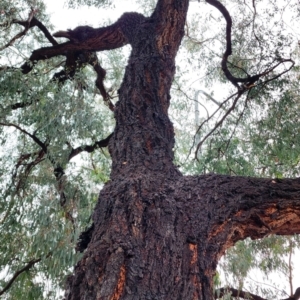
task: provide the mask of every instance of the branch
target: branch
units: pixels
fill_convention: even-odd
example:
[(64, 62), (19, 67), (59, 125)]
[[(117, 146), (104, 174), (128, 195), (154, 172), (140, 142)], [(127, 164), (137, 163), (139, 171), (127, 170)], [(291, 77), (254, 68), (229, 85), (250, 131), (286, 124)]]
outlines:
[[(25, 29), (17, 34), (6, 44), (2, 47), (0, 48), (0, 52), (1, 51), (6, 48), (14, 44), (15, 41), (20, 38), (24, 36), (30, 28), (31, 27), (30, 24), (33, 18), (35, 13), (36, 13), (36, 10), (31, 9), (30, 13), (29, 14), (28, 19), (25, 21), (20, 21), (25, 28)], [(18, 21), (15, 22), (18, 23)]]
[[(188, 176), (179, 181), (176, 193), (183, 199), (189, 199), (186, 203), (187, 219), (191, 220), (187, 224), (187, 228), (191, 226), (196, 235), (204, 230), (208, 230), (207, 235), (207, 246), (212, 255), (219, 257), (225, 253), (225, 250), (232, 246), (238, 241), (248, 238), (257, 239), (273, 234), (282, 235), (287, 235), (300, 234), (300, 178), (292, 179), (272, 179), (248, 177), (233, 176), (209, 174), (210, 175), (192, 176)], [(206, 220), (208, 215), (209, 225)]]
[(92, 145), (86, 145), (78, 147), (72, 150), (69, 156), (69, 160), (71, 159), (80, 153), (85, 151), (86, 152), (90, 153), (94, 151), (96, 148), (100, 148), (107, 147), (110, 139), (113, 135), (113, 133), (111, 133), (108, 137), (102, 140), (96, 142)]
[(0, 125), (9, 127), (13, 127), (17, 129), (23, 133), (28, 136), (37, 144), (42, 148), (45, 153), (47, 153), (47, 148), (45, 143), (44, 143), (34, 135), (32, 134), (31, 134), (17, 125), (12, 123), (6, 123), (0, 122)]
[(241, 298), (253, 300), (267, 300), (267, 299), (251, 293), (239, 290), (232, 288), (222, 288), (215, 290), (215, 299), (221, 298), (225, 295), (229, 293), (230, 293), (232, 297), (237, 298)]
[(87, 51), (91, 52), (98, 51), (110, 50), (122, 47), (127, 44), (132, 37), (132, 32), (127, 29), (138, 28), (140, 24), (146, 18), (139, 13), (125, 13), (113, 24), (106, 27), (94, 28), (87, 26), (80, 26), (72, 30), (64, 31), (60, 31), (54, 34), (55, 37), (63, 37), (67, 38), (71, 41), (49, 47), (45, 47), (35, 50), (30, 57), (28, 62), (27, 62), (21, 67), (24, 74), (29, 73), (32, 69), (34, 64), (38, 61), (61, 55), (65, 55), (71, 51)]
[[(253, 86), (260, 78), (268, 74), (276, 68), (283, 63), (288, 61), (291, 62), (293, 67), (294, 63), (291, 59), (281, 59), (280, 62), (271, 68), (267, 69), (263, 72), (252, 76), (248, 76), (244, 78), (239, 78), (232, 75), (227, 66), (229, 56), (232, 54), (232, 44), (231, 39), (232, 21), (231, 17), (225, 6), (217, 0), (206, 0), (206, 2), (215, 7), (220, 11), (224, 18), (226, 22), (226, 48), (222, 59), (221, 66), (225, 76), (238, 90), (243, 90)], [(287, 71), (275, 76), (272, 80), (277, 78), (283, 74), (287, 72)], [(237, 83), (245, 83), (241, 86)]]
[(41, 258), (33, 260), (32, 260), (24, 267), (15, 273), (11, 279), (9, 281), (5, 287), (0, 292), (0, 296), (4, 294), (11, 286), (18, 277), (20, 275), (24, 272), (28, 270), (32, 267), (37, 263), (41, 261)]
[(52, 45), (56, 45), (58, 44), (57, 42), (50, 33), (43, 23), (39, 21), (36, 17), (33, 16), (28, 26), (28, 21), (15, 20), (14, 19), (12, 23), (18, 24), (24, 26), (26, 30), (27, 27), (28, 29), (36, 26), (43, 32), (45, 36), (49, 41)]
[[(65, 208), (65, 205), (67, 201), (67, 198), (64, 192), (64, 180), (63, 176), (65, 175), (63, 168), (57, 164), (55, 160), (49, 155), (46, 143), (41, 142), (36, 136), (31, 134), (17, 125), (10, 123), (4, 123), (0, 122), (0, 125), (14, 127), (23, 133), (31, 138), (34, 142), (40, 146), (42, 150), (43, 151), (38, 153), (40, 154), (33, 163), (34, 164), (38, 164), (44, 155), (44, 154), (48, 154), (48, 158), (54, 168), (54, 174), (58, 183), (58, 191), (60, 195), (60, 203), (63, 208)], [(66, 213), (66, 218), (70, 220), (74, 226), (75, 222), (73, 217), (67, 210)], [(33, 165), (29, 165), (27, 170), (29, 173)], [(26, 159), (28, 155), (25, 155), (23, 159)]]
[[(214, 127), (198, 144), (195, 153), (196, 158), (199, 150), (202, 145), (210, 135), (212, 135), (215, 130), (220, 126), (222, 125), (224, 121), (230, 113), (234, 110), (237, 103), (242, 94), (243, 93), (238, 93), (231, 106), (224, 115), (219, 122), (216, 123)], [(199, 130), (199, 128), (197, 131), (198, 134)]]
[(24, 174), (24, 178), (21, 177), (23, 176), (19, 176), (19, 180), (16, 186), (16, 190), (17, 192), (21, 189), (23, 181), (26, 180), (30, 173), (33, 168), (45, 159), (44, 156), (45, 156), (45, 152), (42, 150), (41, 150), (31, 154), (28, 153), (20, 156), (16, 165), (16, 170), (13, 175), (13, 176), (11, 177), (16, 178), (18, 169), (21, 165), (25, 165), (24, 164), (23, 162), (31, 157), (36, 156), (36, 158), (32, 161), (26, 165), (25, 171)]
[(105, 102), (108, 106), (111, 111), (114, 111), (114, 104), (111, 102), (110, 97), (105, 88), (103, 83), (106, 73), (105, 69), (102, 68), (99, 62), (97, 55), (94, 52), (94, 60), (89, 62), (90, 65), (92, 65), (94, 69), (97, 74), (96, 85), (100, 92)]

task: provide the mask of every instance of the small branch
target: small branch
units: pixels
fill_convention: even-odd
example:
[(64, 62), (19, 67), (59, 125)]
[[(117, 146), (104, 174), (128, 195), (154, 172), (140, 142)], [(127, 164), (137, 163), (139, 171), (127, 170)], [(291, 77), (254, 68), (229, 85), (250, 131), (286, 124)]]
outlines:
[(13, 127), (17, 129), (23, 133), (28, 136), (43, 149), (44, 152), (47, 153), (47, 148), (45, 143), (44, 143), (35, 136), (36, 135), (31, 134), (17, 125), (12, 123), (6, 123), (0, 122), (0, 125), (9, 127)]
[(232, 288), (220, 288), (215, 291), (215, 299), (216, 299), (220, 298), (229, 293), (230, 293), (232, 297), (239, 298), (249, 299), (254, 300), (268, 300), (265, 298), (263, 298), (259, 296), (248, 292), (242, 291)]
[(93, 66), (94, 69), (97, 74), (97, 78), (95, 83), (101, 94), (105, 102), (108, 106), (111, 111), (114, 111), (114, 104), (111, 102), (110, 97), (105, 88), (103, 83), (106, 73), (105, 69), (103, 69), (99, 63), (98, 59), (96, 54), (94, 52), (93, 60), (91, 60), (90, 59), (89, 64)]
[(0, 292), (0, 296), (4, 294), (11, 286), (18, 277), (20, 275), (24, 272), (28, 270), (32, 267), (37, 263), (41, 261), (41, 258), (33, 260), (32, 260), (24, 267), (15, 273), (11, 279), (9, 281), (5, 287)]
[(290, 237), (289, 236), (288, 242), (289, 240), (289, 258), (288, 265), (289, 277), (290, 291), (290, 295), (293, 295), (293, 270), (292, 261), (293, 247), (293, 243)]
[[(10, 105), (4, 109), (4, 111), (13, 110), (19, 109), (20, 108), (24, 108), (29, 106), (35, 101), (29, 101), (27, 102), (21, 102), (15, 103), (11, 105)], [(37, 100), (36, 102), (38, 102)]]
[(84, 152), (84, 151), (89, 153), (93, 152), (96, 148), (100, 148), (107, 147), (110, 139), (112, 137), (113, 133), (111, 133), (108, 137), (102, 140), (96, 142), (92, 145), (86, 145), (78, 147), (72, 150), (69, 156), (69, 160), (71, 159), (82, 152)]
[(30, 11), (27, 21), (24, 21), (23, 23), (23, 27), (24, 25), (25, 29), (17, 34), (6, 44), (0, 48), (0, 52), (1, 51), (6, 48), (7, 48), (12, 45), (13, 45), (16, 40), (24, 36), (30, 28), (31, 27), (30, 24), (33, 18), (35, 13), (36, 13), (36, 10), (31, 9), (31, 13)]
[(36, 26), (43, 32), (45, 36), (49, 41), (52, 45), (58, 45), (57, 41), (56, 41), (48, 30), (43, 23), (38, 20), (38, 19), (33, 16), (29, 25), (28, 25), (28, 21), (13, 20), (12, 24), (13, 23), (21, 25), (25, 27), (25, 29), (28, 27), (28, 29)]
[[(230, 113), (234, 110), (237, 103), (242, 94), (243, 93), (238, 93), (236, 98), (235, 98), (233, 103), (232, 105), (227, 111), (224, 115), (219, 122), (217, 122), (212, 130), (198, 143), (195, 153), (195, 158), (197, 158), (197, 154), (199, 150), (202, 145), (206, 140), (209, 136), (211, 136), (216, 129), (220, 126), (221, 126), (224, 121)], [(200, 126), (199, 129), (197, 130), (197, 134), (200, 129)]]
[(19, 180), (16, 186), (16, 191), (18, 192), (20, 189), (23, 183), (29, 175), (32, 169), (37, 165), (44, 160), (45, 153), (43, 150), (39, 150), (41, 151), (31, 154), (29, 154), (21, 155), (16, 166), (16, 171), (14, 176), (13, 177), (13, 178), (16, 177), (19, 166), (23, 164), (23, 161), (33, 156), (34, 155), (36, 155), (36, 157), (32, 162), (28, 163), (25, 169), (24, 174), (24, 180), (22, 180), (22, 176)]

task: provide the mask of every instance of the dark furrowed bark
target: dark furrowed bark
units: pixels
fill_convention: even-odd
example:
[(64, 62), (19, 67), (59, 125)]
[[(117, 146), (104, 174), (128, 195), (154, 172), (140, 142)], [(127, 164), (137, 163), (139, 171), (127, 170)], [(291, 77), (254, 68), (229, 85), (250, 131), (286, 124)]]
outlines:
[(187, 219), (183, 209), (183, 203), (175, 200), (176, 180), (166, 180), (163, 175), (155, 178), (145, 175), (135, 179), (121, 180), (112, 181), (102, 190), (99, 202), (93, 218), (97, 221), (92, 239), (82, 261), (77, 266), (75, 277), (71, 279), (72, 287), (72, 294), (66, 299), (82, 299), (82, 295), (86, 295), (86, 299), (201, 299), (201, 279), (197, 264), (197, 246), (187, 241), (186, 224)]

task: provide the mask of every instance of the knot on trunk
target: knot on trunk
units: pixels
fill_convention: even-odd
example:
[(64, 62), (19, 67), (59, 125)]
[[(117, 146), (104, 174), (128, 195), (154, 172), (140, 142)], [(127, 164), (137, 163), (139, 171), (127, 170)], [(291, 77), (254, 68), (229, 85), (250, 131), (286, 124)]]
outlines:
[(122, 32), (125, 36), (131, 45), (133, 43), (136, 37), (137, 33), (141, 26), (147, 19), (146, 17), (139, 13), (133, 12), (128, 12), (130, 13), (125, 13), (121, 16), (117, 22), (119, 25)]

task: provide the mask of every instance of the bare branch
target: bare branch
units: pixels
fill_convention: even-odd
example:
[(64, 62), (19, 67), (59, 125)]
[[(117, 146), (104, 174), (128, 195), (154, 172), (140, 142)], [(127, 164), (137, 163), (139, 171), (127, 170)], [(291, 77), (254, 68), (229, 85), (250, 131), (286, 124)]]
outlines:
[(257, 295), (247, 292), (227, 287), (229, 288), (221, 288), (216, 290), (215, 293), (215, 299), (221, 298), (225, 295), (229, 293), (230, 293), (232, 297), (237, 298), (241, 298), (253, 300), (268, 300), (265, 298), (263, 298)]
[(45, 36), (49, 41), (52, 45), (56, 45), (58, 44), (57, 42), (50, 33), (43, 23), (39, 21), (36, 17), (33, 16), (28, 26), (28, 21), (15, 20), (14, 19), (12, 23), (18, 24), (24, 26), (26, 30), (27, 26), (28, 28), (28, 29), (36, 26), (43, 32)]
[[(224, 121), (230, 113), (234, 110), (236, 105), (242, 94), (242, 91), (241, 93), (239, 92), (233, 102), (233, 103), (230, 108), (229, 108), (221, 119), (221, 120), (217, 122), (212, 130), (198, 143), (195, 153), (195, 158), (197, 158), (197, 154), (199, 150), (202, 145), (207, 139), (208, 137), (212, 135), (215, 130), (220, 126), (221, 126)], [(197, 131), (197, 133), (198, 133), (201, 127), (199, 127)], [(221, 107), (220, 105), (219, 109)], [(211, 115), (210, 119), (212, 117)]]
[(86, 145), (78, 147), (72, 150), (69, 156), (69, 160), (71, 159), (80, 153), (85, 151), (86, 152), (90, 153), (94, 151), (96, 148), (100, 148), (107, 147), (110, 139), (113, 135), (113, 133), (111, 133), (108, 137), (102, 140), (96, 142), (92, 145)]
[(24, 272), (28, 270), (34, 266), (37, 263), (41, 261), (41, 258), (33, 260), (27, 263), (27, 265), (15, 273), (4, 288), (0, 292), (0, 296), (4, 294), (11, 286), (18, 277), (20, 275)]
[(37, 144), (42, 148), (45, 153), (47, 153), (47, 148), (45, 143), (44, 143), (34, 135), (21, 128), (21, 127), (15, 124), (11, 123), (6, 123), (0, 122), (0, 125), (9, 127), (13, 127), (17, 129), (28, 136)]

